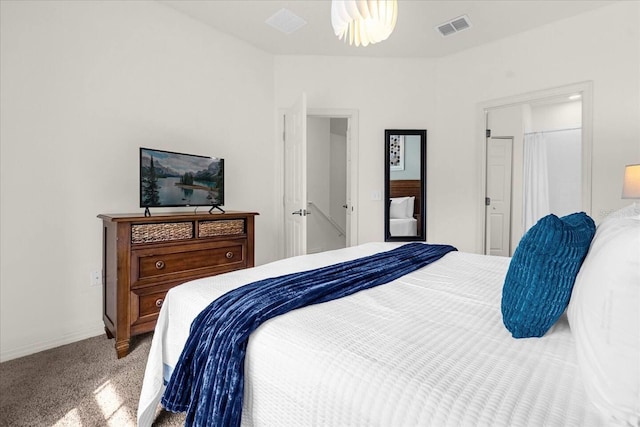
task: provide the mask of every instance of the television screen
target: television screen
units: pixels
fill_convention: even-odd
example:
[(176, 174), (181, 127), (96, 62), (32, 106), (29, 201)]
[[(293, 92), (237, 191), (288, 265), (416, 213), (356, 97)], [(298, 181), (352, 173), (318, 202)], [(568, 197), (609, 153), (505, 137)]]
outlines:
[(224, 159), (201, 156), (144, 148), (140, 148), (140, 207), (146, 207), (217, 206), (224, 205)]

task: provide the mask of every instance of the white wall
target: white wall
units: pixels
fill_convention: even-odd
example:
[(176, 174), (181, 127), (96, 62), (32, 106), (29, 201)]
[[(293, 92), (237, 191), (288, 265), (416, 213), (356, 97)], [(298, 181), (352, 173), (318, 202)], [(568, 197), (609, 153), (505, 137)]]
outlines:
[[(330, 163), (330, 118), (307, 117), (307, 199), (313, 203), (317, 208), (326, 212), (329, 205), (330, 188), (328, 182)], [(313, 207), (309, 207), (310, 214), (307, 218), (307, 253), (323, 252), (326, 248), (325, 235), (326, 224), (323, 223), (322, 218)]]
[(437, 126), (431, 134), (428, 168), (428, 182), (435, 185), (429, 185), (428, 233), (430, 240), (449, 243), (464, 251), (482, 251), (482, 245), (478, 219), (481, 212), (480, 153), (482, 137), (476, 135), (476, 115), (479, 104), (501, 98), (586, 81), (593, 81), (594, 93), (593, 128), (592, 215), (598, 222), (610, 211), (629, 204), (620, 198), (623, 165), (640, 161), (640, 2), (617, 2), (596, 10), (439, 60), (437, 69), (436, 120)]
[[(330, 181), (330, 204), (328, 212), (330, 216), (342, 230), (346, 230), (347, 216), (345, 206), (347, 198), (347, 181), (346, 177), (347, 161), (346, 137), (347, 123), (347, 119), (343, 118), (331, 118), (330, 151), (331, 166)], [(346, 235), (341, 241), (342, 247), (346, 246)]]
[(330, 118), (318, 117), (307, 117), (307, 198), (323, 210), (328, 211), (330, 188), (328, 184), (330, 171)]
[(156, 2), (1, 1), (0, 48), (1, 60), (1, 211), (0, 356), (3, 360), (102, 333), (102, 289), (89, 286), (89, 272), (101, 268), (102, 223), (95, 216), (101, 213), (140, 212), (138, 197), (138, 150), (140, 146), (222, 157), (226, 160), (226, 209), (259, 211), (256, 221), (256, 263), (263, 263), (276, 257), (269, 242), (276, 241), (274, 158), (275, 121), (273, 83), (273, 57), (211, 29)]
[(535, 132), (574, 128), (580, 128), (582, 125), (582, 101), (570, 101), (564, 102), (536, 105), (532, 105), (531, 112), (531, 128), (526, 132)]

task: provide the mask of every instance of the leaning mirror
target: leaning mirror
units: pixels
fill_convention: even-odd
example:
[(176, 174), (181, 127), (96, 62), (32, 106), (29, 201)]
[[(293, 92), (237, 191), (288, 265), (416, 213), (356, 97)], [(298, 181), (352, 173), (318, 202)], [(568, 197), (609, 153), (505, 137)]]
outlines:
[(385, 130), (385, 241), (426, 241), (426, 224), (425, 220), (426, 202), (426, 130)]

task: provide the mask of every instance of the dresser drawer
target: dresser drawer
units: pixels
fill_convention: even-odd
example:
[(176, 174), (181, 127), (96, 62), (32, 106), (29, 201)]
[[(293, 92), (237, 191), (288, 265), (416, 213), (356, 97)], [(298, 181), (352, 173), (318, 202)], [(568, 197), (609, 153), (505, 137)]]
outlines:
[(151, 316), (155, 317), (159, 312), (164, 302), (164, 299), (168, 291), (164, 291), (156, 292), (150, 294), (142, 295), (137, 295), (138, 305), (138, 315), (139, 319), (147, 319)]
[(155, 286), (131, 291), (130, 298), (131, 305), (130, 312), (131, 317), (130, 322), (131, 327), (138, 333), (145, 332), (153, 330), (155, 324), (167, 293), (172, 286), (170, 284), (163, 286)]
[(189, 239), (194, 238), (194, 226), (193, 222), (170, 222), (166, 223), (142, 224), (133, 224), (131, 227), (131, 244), (139, 244), (159, 242), (164, 242)]
[(244, 234), (246, 226), (244, 219), (232, 219), (230, 220), (225, 220), (203, 221), (199, 221), (198, 237), (202, 238), (207, 237), (237, 235)]
[(243, 239), (236, 241), (211, 242), (159, 248), (152, 248), (132, 251), (132, 282), (131, 287), (133, 288), (160, 281), (173, 281), (182, 278), (187, 279), (201, 277), (247, 267), (246, 250), (246, 243)]

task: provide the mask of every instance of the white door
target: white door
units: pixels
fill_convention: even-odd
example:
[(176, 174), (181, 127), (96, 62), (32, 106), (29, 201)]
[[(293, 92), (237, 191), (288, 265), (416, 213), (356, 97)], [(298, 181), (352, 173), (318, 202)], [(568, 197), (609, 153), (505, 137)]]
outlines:
[(285, 256), (289, 257), (306, 254), (307, 240), (307, 226), (306, 222), (307, 208), (307, 179), (306, 164), (307, 158), (306, 135), (307, 131), (306, 120), (307, 115), (306, 96), (304, 92), (294, 105), (285, 111), (284, 136), (284, 204), (285, 226)]
[(485, 254), (511, 257), (510, 249), (511, 211), (511, 194), (512, 154), (513, 138), (487, 138), (487, 152), (486, 212), (486, 231)]

